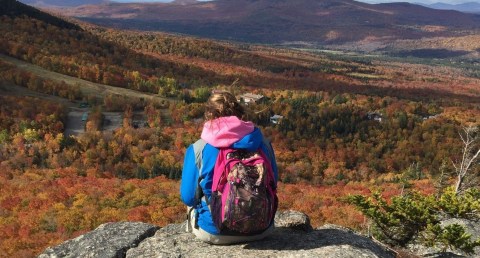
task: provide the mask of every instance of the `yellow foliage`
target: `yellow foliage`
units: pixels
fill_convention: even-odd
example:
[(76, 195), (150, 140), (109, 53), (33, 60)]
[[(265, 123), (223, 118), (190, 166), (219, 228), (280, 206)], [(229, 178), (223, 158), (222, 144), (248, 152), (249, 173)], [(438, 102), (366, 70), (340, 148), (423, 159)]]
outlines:
[(38, 139), (39, 137), (37, 130), (33, 129), (27, 129), (23, 132), (23, 136), (26, 141), (31, 142), (32, 142)]
[(89, 203), (89, 196), (85, 194), (81, 193), (77, 193), (74, 198), (75, 200), (72, 205), (72, 206), (76, 208), (80, 208)]
[(66, 209), (66, 206), (62, 203), (55, 203), (53, 206), (53, 208), (57, 211), (62, 211)]
[(40, 193), (36, 196), (40, 199), (45, 200), (49, 200), (50, 198), (48, 194), (49, 193), (43, 192), (41, 193)]
[(99, 214), (98, 221), (101, 223), (99, 224), (103, 223), (117, 221), (123, 220), (125, 219), (123, 214), (125, 214), (125, 212), (118, 209), (116, 208), (108, 207), (103, 209), (102, 209)]

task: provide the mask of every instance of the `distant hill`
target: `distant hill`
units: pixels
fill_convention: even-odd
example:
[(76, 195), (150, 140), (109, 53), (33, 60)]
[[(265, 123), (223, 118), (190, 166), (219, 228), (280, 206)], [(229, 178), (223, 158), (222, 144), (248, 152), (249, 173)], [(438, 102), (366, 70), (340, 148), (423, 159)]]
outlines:
[(84, 6), (62, 10), (62, 14), (76, 17), (98, 24), (122, 28), (165, 31), (214, 38), (248, 42), (267, 43), (294, 43), (333, 44), (369, 40), (413, 39), (426, 37), (458, 35), (459, 31), (466, 32), (480, 29), (480, 16), (445, 10), (437, 10), (418, 5), (405, 3), (377, 4), (373, 5), (349, 0), (218, 0), (206, 2), (197, 2), (183, 1), (183, 4), (173, 3), (111, 3), (95, 6)]
[(22, 0), (20, 1), (24, 3), (30, 5), (42, 7), (54, 6), (57, 7), (72, 7), (84, 5), (92, 5), (101, 4), (109, 2), (108, 0)]
[(21, 16), (25, 16), (46, 22), (46, 23), (50, 24), (64, 28), (71, 29), (80, 29), (77, 25), (73, 24), (54, 16), (44, 12), (42, 12), (37, 9), (27, 5), (15, 0), (0, 0), (0, 15), (6, 15), (12, 17)]
[(425, 5), (425, 6), (436, 9), (445, 10), (454, 10), (462, 12), (471, 13), (480, 13), (480, 3), (474, 2), (467, 2), (469, 3), (456, 4), (436, 3), (428, 5)]

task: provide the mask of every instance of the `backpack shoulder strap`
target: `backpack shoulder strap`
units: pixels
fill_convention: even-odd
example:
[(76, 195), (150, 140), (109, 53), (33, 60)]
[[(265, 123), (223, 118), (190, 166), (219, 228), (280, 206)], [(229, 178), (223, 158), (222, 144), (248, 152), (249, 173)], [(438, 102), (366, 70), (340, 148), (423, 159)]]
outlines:
[(201, 176), (202, 170), (202, 153), (205, 146), (207, 144), (205, 140), (201, 139), (199, 139), (193, 144), (193, 148), (195, 156), (195, 162), (197, 167), (199, 171), (199, 176)]
[[(198, 181), (195, 193), (195, 201), (194, 205), (190, 209), (189, 213), (193, 211), (198, 205), (202, 199), (206, 199), (204, 196), (200, 183), (203, 179), (201, 175), (202, 175), (203, 162), (203, 158), (202, 156), (203, 150), (207, 143), (202, 139), (198, 139), (193, 145), (193, 149), (195, 157), (195, 163), (197, 167), (199, 172)], [(197, 230), (199, 228), (198, 223), (198, 219), (199, 215), (198, 212), (195, 212), (194, 222), (194, 226)], [(189, 217), (189, 222), (188, 222), (190, 225), (190, 214)]]

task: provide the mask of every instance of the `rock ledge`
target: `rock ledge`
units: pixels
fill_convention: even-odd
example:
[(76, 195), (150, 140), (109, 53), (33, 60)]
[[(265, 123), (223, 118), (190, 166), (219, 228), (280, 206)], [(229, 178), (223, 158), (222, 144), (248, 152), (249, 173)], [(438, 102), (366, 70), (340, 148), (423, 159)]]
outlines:
[(212, 245), (197, 240), (192, 234), (185, 231), (187, 223), (177, 224), (172, 224), (160, 229), (154, 226), (143, 223), (123, 222), (105, 224), (91, 232), (72, 240), (67, 241), (53, 248), (48, 248), (39, 257), (43, 258), (50, 257), (238, 257), (319, 257), (342, 258), (377, 257), (394, 258), (395, 254), (383, 246), (348, 229), (334, 225), (327, 225), (313, 230), (309, 222), (308, 216), (302, 213), (291, 211), (277, 213), (275, 231), (268, 237), (260, 241), (242, 244), (221, 246)]
[(159, 228), (160, 227), (140, 222), (118, 222), (116, 223), (107, 223), (101, 225), (93, 231), (89, 232), (74, 239), (69, 240), (57, 246), (47, 248), (38, 258), (71, 257), (125, 257), (127, 250), (137, 246), (143, 240), (154, 235)]

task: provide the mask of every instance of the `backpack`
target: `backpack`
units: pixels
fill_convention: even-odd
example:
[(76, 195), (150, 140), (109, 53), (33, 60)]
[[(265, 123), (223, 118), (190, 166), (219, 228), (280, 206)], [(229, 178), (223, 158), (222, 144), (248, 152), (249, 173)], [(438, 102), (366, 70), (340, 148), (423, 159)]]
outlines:
[[(278, 199), (276, 195), (276, 186), (272, 166), (270, 160), (271, 155), (266, 155), (261, 148), (251, 152), (243, 149), (221, 148), (217, 157), (213, 174), (212, 194), (209, 202), (207, 202), (211, 212), (213, 221), (220, 233), (224, 235), (253, 235), (260, 234), (271, 226), (278, 204)], [(268, 150), (269, 144), (264, 143)], [(196, 157), (201, 156), (201, 150), (199, 156), (196, 152)], [(198, 184), (197, 189), (202, 187)]]

